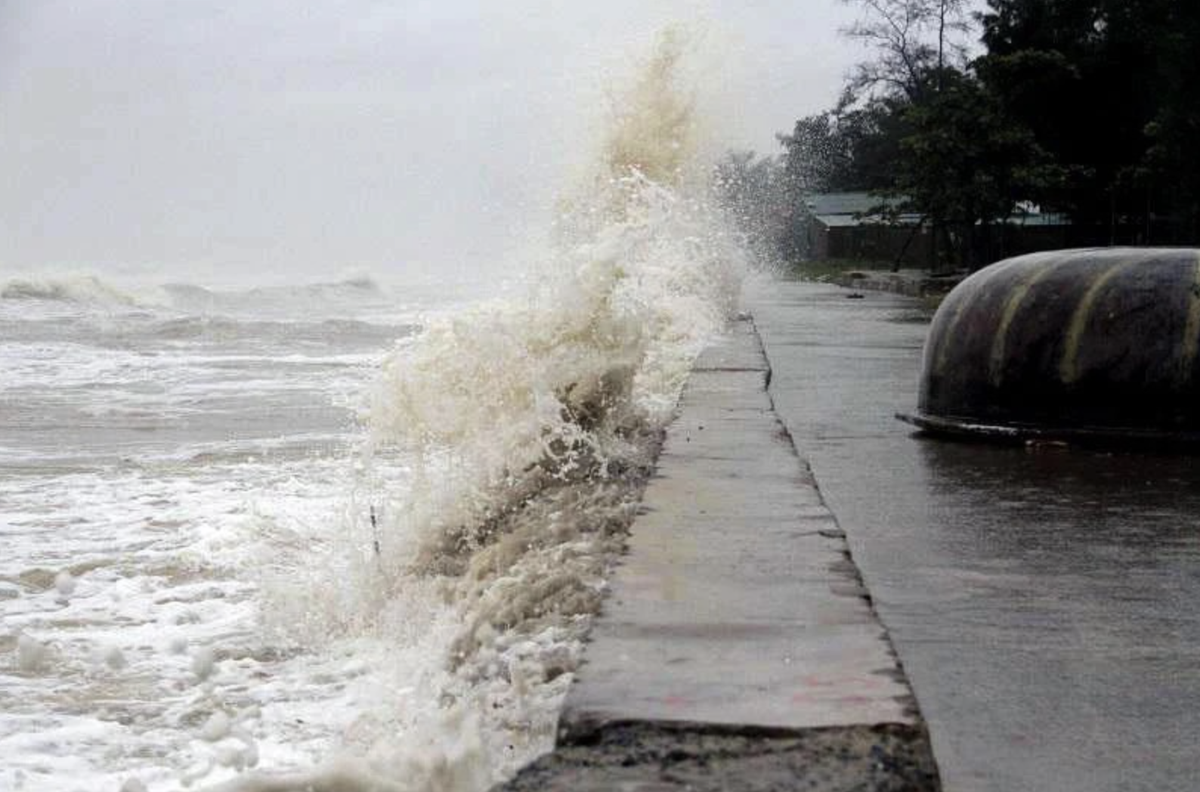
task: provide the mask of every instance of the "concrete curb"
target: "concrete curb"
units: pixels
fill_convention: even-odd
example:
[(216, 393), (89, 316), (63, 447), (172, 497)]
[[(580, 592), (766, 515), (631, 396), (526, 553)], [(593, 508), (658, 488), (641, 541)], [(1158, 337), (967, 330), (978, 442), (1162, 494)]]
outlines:
[(506, 790), (705, 790), (709, 789), (936, 790), (940, 788), (927, 734), (906, 679), (861, 580), (842, 533), (766, 393), (771, 371), (752, 321), (746, 320), (697, 360), (633, 527), (628, 554), (614, 575), (603, 613), (595, 621), (581, 668), (564, 705), (557, 748), (500, 788)]
[(880, 271), (854, 271), (841, 274), (833, 278), (833, 283), (842, 287), (858, 290), (889, 292), (912, 297), (921, 297), (946, 294), (963, 279), (965, 275), (951, 275), (934, 277), (923, 271), (903, 270), (898, 272)]

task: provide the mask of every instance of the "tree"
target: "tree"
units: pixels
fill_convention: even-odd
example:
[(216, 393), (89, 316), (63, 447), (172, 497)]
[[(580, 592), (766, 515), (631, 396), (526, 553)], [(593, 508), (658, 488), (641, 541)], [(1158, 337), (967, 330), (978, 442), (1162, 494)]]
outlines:
[(927, 78), (931, 75), (940, 76), (952, 62), (963, 61), (965, 50), (957, 39), (968, 31), (964, 0), (843, 0), (862, 7), (864, 17), (843, 31), (846, 36), (858, 40), (876, 52), (876, 58), (859, 64), (849, 84), (850, 95), (876, 95), (902, 96), (911, 102), (918, 102), (930, 88)]
[(1200, 3), (1173, 3), (1164, 16), (1164, 25), (1157, 39), (1158, 67), (1161, 90), (1160, 102), (1154, 119), (1146, 130), (1149, 146), (1144, 163), (1148, 180), (1157, 187), (1155, 197), (1169, 214), (1168, 241), (1196, 244), (1200, 239), (1200, 107)]
[(940, 258), (933, 265), (954, 264), (971, 267), (977, 263), (980, 236), (986, 237), (991, 226), (1009, 216), (1019, 200), (1030, 197), (1027, 193), (1053, 183), (1055, 172), (1026, 127), (1005, 117), (1002, 106), (975, 75), (960, 41), (967, 31), (964, 0), (851, 0), (862, 7), (865, 16), (845, 33), (870, 45), (875, 58), (858, 67), (838, 108), (857, 107), (870, 116), (872, 134), (842, 144), (849, 153), (839, 159), (854, 166), (834, 172), (865, 177), (858, 183), (880, 196), (885, 216), (903, 211), (920, 214), (931, 229)]
[(1002, 101), (1006, 114), (1030, 127), (1040, 145), (1060, 164), (1069, 177), (1039, 196), (1042, 203), (1071, 215), (1077, 224), (1096, 235), (1095, 241), (1154, 241), (1153, 220), (1163, 210), (1192, 219), (1173, 223), (1172, 236), (1185, 235), (1188, 221), (1195, 239), (1194, 175), (1197, 93), (1197, 5), (1195, 0), (988, 0), (989, 11), (981, 16), (987, 53), (979, 62), (979, 73), (988, 87)]
[(797, 199), (806, 194), (823, 192), (868, 191), (888, 185), (893, 179), (895, 162), (899, 154), (899, 143), (907, 129), (901, 113), (904, 102), (889, 98), (876, 98), (855, 109), (840, 105), (832, 110), (798, 120), (791, 135), (776, 136), (784, 148), (783, 165), (785, 183), (790, 195)]
[(1037, 145), (1031, 130), (1007, 117), (997, 99), (971, 73), (947, 69), (940, 79), (942, 88), (921, 102), (908, 106), (905, 116), (912, 130), (901, 142), (902, 154), (899, 158), (896, 177), (889, 191), (929, 219), (940, 240), (948, 263), (972, 269), (980, 263), (980, 253), (995, 223), (1010, 218), (1017, 202), (1059, 178), (1059, 172)]
[(1200, 49), (1200, 4), (1194, 0), (987, 0), (987, 11), (974, 17), (981, 25), (986, 54), (967, 62), (961, 41), (967, 27), (963, 0), (845, 0), (861, 7), (864, 16), (844, 33), (869, 45), (874, 55), (851, 75), (839, 104), (830, 111), (800, 119), (790, 135), (780, 135), (784, 183), (793, 204), (812, 191), (865, 190), (880, 196), (881, 214), (918, 213), (936, 241), (933, 265), (976, 266), (989, 251), (988, 238), (1023, 200), (1072, 216), (1076, 243), (1195, 241), (1200, 230)]

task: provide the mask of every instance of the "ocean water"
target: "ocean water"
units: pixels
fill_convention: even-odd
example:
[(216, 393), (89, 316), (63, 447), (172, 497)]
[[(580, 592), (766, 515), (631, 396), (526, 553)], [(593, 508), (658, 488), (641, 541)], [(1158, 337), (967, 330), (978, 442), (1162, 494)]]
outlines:
[(709, 199), (699, 124), (680, 81), (681, 39), (667, 34), (625, 90), (593, 159), (568, 188), (545, 244), (530, 252), (524, 286), (501, 297), (466, 299), (478, 287), (413, 290), (380, 278), (223, 291), (187, 283), (112, 284), (99, 274), (0, 280), (0, 584), (0, 790), (483, 790), (552, 746), (557, 713), (671, 412), (692, 360), (735, 310), (744, 257)]

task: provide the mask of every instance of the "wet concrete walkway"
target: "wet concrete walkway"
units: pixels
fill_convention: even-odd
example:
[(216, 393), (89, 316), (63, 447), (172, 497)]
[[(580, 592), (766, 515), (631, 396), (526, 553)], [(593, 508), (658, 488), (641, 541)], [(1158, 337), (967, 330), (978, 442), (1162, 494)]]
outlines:
[(841, 532), (777, 416), (767, 392), (769, 369), (753, 324), (741, 320), (726, 340), (697, 360), (630, 537), (629, 554), (617, 570), (602, 615), (596, 620), (580, 671), (562, 712), (558, 748), (505, 785), (508, 790), (750, 790), (787, 789), (915, 792), (938, 789), (926, 733), (886, 635), (872, 609)]
[(859, 300), (836, 287), (790, 282), (751, 285), (747, 297), (774, 373), (770, 394), (847, 538), (926, 717), (944, 787), (951, 792), (1190, 790), (1200, 788), (1200, 524), (1200, 465), (1195, 457), (964, 445), (916, 437), (892, 413), (913, 408), (925, 325), (913, 300), (869, 291)]

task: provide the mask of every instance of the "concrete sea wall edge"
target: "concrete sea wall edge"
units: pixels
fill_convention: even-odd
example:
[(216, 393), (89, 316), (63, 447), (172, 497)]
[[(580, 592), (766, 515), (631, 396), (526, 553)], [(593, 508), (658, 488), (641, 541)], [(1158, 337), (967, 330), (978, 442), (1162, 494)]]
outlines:
[(628, 551), (616, 569), (602, 613), (595, 619), (583, 661), (563, 708), (556, 747), (497, 789), (513, 792), (533, 790), (664, 792), (671, 790), (791, 790), (911, 792), (941, 789), (928, 734), (905, 676), (836, 521), (777, 414), (768, 391), (771, 369), (752, 319), (743, 317), (696, 361), (631, 533)]

